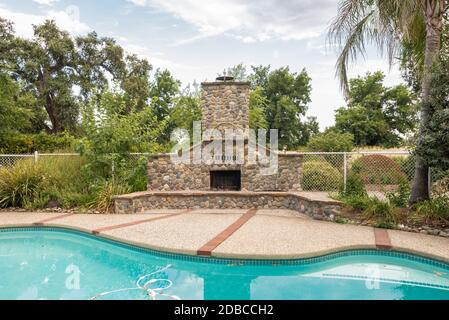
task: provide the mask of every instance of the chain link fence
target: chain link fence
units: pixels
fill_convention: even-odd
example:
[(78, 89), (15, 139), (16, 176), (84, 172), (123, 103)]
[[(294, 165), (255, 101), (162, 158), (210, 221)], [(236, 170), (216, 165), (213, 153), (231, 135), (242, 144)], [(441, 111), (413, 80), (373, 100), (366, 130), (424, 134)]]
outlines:
[[(299, 153), (303, 156), (302, 175), (302, 179), (301, 184), (304, 191), (311, 191), (330, 192), (337, 191), (346, 186), (348, 179), (352, 176), (356, 176), (364, 184), (367, 191), (374, 193), (381, 193), (390, 192), (396, 190), (401, 183), (412, 183), (414, 173), (415, 157), (408, 151), (376, 152), (339, 152), (329, 153), (311, 152)], [(0, 155), (0, 168), (7, 168), (12, 166), (18, 161), (25, 160), (38, 162), (43, 159), (56, 158), (61, 158), (69, 160), (80, 156), (75, 153), (58, 154), (54, 153), (50, 154), (43, 154), (37, 152), (33, 154), (12, 154)], [(147, 161), (150, 155), (147, 153), (133, 153), (126, 157), (120, 161), (126, 161), (129, 166), (138, 166)], [(111, 162), (110, 166), (113, 177), (115, 168), (121, 164), (114, 163), (114, 157), (111, 157)]]
[(409, 151), (400, 151), (382, 152), (376, 151), (374, 152), (355, 152), (315, 153), (303, 153), (303, 162), (302, 185), (304, 190), (311, 191), (336, 191), (346, 187), (347, 182), (350, 177), (355, 177), (364, 184), (366, 190), (371, 193), (382, 193), (395, 191), (402, 184), (406, 183), (411, 184), (414, 176), (415, 164), (415, 156)]

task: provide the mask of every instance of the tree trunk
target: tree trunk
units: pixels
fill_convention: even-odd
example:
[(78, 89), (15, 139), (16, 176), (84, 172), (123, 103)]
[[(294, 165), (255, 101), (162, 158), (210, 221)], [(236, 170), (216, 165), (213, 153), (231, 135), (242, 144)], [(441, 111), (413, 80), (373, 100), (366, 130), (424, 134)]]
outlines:
[[(443, 15), (447, 4), (447, 0), (421, 0), (424, 11), (426, 26), (426, 43), (424, 69), (424, 73), (422, 81), (422, 96), (419, 135), (420, 139), (423, 135), (431, 117), (431, 112), (429, 102), (430, 98), (431, 78), (431, 68), (436, 58), (438, 57), (441, 45), (441, 34), (443, 22)], [(415, 169), (415, 173), (410, 200), (411, 205), (423, 200), (429, 199), (430, 193), (428, 181), (429, 177), (429, 171), (427, 163), (421, 156), (417, 155)], [(418, 138), (418, 144), (420, 143)]]

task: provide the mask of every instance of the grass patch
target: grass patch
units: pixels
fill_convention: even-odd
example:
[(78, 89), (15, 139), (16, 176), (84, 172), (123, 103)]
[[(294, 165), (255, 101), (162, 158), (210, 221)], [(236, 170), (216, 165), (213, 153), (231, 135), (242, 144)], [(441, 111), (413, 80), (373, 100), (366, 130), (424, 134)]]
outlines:
[(95, 209), (105, 212), (111, 211), (113, 204), (113, 196), (146, 189), (145, 178), (145, 170), (140, 166), (136, 166), (127, 171), (119, 171), (115, 179), (98, 177), (93, 176), (89, 164), (81, 157), (51, 157), (41, 157), (36, 164), (33, 159), (20, 160), (11, 167), (0, 168), (0, 208), (17, 207), (29, 209), (39, 209), (51, 207)]
[(424, 201), (419, 203), (415, 206), (415, 213), (414, 217), (417, 221), (427, 223), (449, 223), (449, 197), (442, 195), (444, 196), (439, 196), (433, 199)]

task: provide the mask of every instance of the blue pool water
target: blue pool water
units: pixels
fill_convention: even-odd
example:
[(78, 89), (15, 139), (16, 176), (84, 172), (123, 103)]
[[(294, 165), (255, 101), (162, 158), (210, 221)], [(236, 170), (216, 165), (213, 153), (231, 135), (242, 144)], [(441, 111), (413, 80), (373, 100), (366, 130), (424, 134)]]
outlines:
[(16, 229), (0, 229), (0, 299), (124, 299), (262, 299), (449, 299), (449, 265), (402, 253), (384, 253), (371, 250), (360, 250), (340, 253), (312, 259), (279, 262), (273, 261), (255, 261), (225, 260), (189, 257), (154, 252), (98, 238), (82, 233), (59, 229)]

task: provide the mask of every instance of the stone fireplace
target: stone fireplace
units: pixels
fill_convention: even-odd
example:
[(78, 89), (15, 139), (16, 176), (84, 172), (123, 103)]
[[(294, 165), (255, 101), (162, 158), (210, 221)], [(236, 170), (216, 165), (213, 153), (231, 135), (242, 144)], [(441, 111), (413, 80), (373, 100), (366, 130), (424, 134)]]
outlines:
[[(237, 82), (230, 79), (218, 79), (214, 82), (202, 83), (202, 119), (201, 124), (202, 130), (215, 129), (222, 137), (203, 135), (198, 143), (191, 147), (186, 161), (180, 162), (173, 161), (173, 154), (162, 154), (151, 156), (148, 163), (148, 176), (147, 191), (115, 197), (115, 213), (142, 213), (154, 209), (238, 209), (268, 208), (273, 209), (288, 209), (307, 214), (314, 217), (318, 216), (324, 219), (332, 219), (340, 209), (340, 204), (335, 201), (310, 198), (310, 193), (302, 193), (301, 182), (303, 156), (297, 153), (280, 152), (266, 148), (258, 148), (254, 153), (249, 134), (249, 106), (250, 84), (246, 82)], [(227, 152), (220, 163), (214, 162), (215, 156), (203, 158), (195, 162), (195, 151), (197, 147), (206, 148), (218, 141), (226, 143), (232, 140), (222, 134), (227, 129), (237, 129), (242, 133), (238, 139), (234, 139), (230, 148), (236, 152), (230, 158)], [(269, 157), (273, 155), (277, 156), (277, 170), (266, 172), (266, 163), (249, 161), (263, 153)]]
[[(239, 154), (243, 156), (242, 161), (224, 161), (220, 164), (207, 163), (173, 163), (169, 153), (151, 157), (148, 166), (148, 190), (157, 191), (178, 191), (187, 190), (222, 191), (301, 191), (301, 181), (302, 155), (292, 154), (261, 148), (257, 152), (265, 152), (268, 158), (271, 152), (276, 152), (278, 159), (278, 170), (272, 174), (262, 174), (263, 164), (259, 163), (255, 164), (248, 161), (249, 151), (248, 145), (249, 123), (249, 107), (250, 83), (246, 82), (227, 81), (203, 82), (201, 99), (202, 109), (202, 118), (201, 125), (203, 133), (210, 129), (214, 129), (221, 133), (221, 141), (226, 142), (225, 129), (240, 130), (241, 134), (234, 143), (234, 156), (230, 159), (223, 160), (236, 160)], [(218, 138), (203, 135), (201, 144), (204, 149)]]

